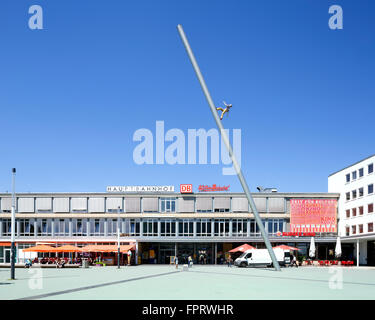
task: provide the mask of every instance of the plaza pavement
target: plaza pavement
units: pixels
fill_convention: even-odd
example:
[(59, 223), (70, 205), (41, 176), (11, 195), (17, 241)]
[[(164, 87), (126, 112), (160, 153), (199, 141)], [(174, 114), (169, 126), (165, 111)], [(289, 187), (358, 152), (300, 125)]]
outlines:
[(272, 269), (262, 268), (242, 268), (222, 266), (205, 266), (195, 265), (187, 271), (182, 271), (182, 265), (178, 270), (172, 265), (142, 265), (127, 267), (91, 267), (87, 269), (43, 269), (39, 268), (23, 269), (16, 269), (16, 280), (10, 280), (10, 268), (0, 269), (0, 299), (42, 299), (63, 300), (67, 299), (80, 300), (102, 299), (147, 300), (190, 300), (195, 299), (214, 300), (295, 299), (375, 299), (375, 268), (365, 267), (316, 267), (282, 268), (282, 272), (277, 272)]

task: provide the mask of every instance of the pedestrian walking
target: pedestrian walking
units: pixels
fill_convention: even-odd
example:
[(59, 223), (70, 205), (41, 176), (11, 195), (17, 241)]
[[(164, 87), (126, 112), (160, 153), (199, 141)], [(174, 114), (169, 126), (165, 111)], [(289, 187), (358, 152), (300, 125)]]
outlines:
[(175, 266), (176, 264), (176, 269), (178, 269), (178, 257), (176, 256), (174, 260)]
[(127, 254), (128, 262), (129, 267), (131, 263), (131, 258), (132, 254), (131, 250), (128, 250)]

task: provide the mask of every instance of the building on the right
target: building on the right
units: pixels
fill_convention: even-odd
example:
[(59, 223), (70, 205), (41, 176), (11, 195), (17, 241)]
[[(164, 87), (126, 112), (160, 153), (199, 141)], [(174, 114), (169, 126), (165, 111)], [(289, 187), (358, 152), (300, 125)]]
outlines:
[(375, 234), (374, 230), (375, 216), (374, 206), (375, 204), (375, 192), (374, 194), (375, 178), (374, 168), (375, 162), (375, 154), (332, 174), (328, 178), (328, 192), (333, 192), (340, 193), (338, 208), (338, 215), (339, 219), (338, 228), (338, 233), (346, 250), (343, 254), (348, 255), (352, 255), (357, 261), (357, 265), (375, 265)]

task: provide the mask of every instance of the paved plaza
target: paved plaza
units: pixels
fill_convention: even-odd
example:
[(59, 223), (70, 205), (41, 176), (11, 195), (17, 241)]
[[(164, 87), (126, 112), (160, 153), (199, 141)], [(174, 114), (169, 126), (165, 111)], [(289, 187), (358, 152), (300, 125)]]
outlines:
[(16, 269), (16, 280), (10, 280), (10, 269), (6, 268), (0, 269), (0, 298), (4, 300), (9, 299), (47, 299), (58, 300), (71, 299), (76, 300), (105, 299), (146, 300), (150, 299), (159, 300), (215, 299), (219, 300), (232, 299), (248, 300), (259, 299), (375, 299), (375, 268), (365, 267), (316, 267), (282, 268), (282, 272), (277, 272), (272, 269), (256, 268), (242, 268), (222, 266), (205, 266), (195, 265), (187, 271), (183, 271), (181, 266), (176, 270), (175, 266), (163, 265), (141, 265), (128, 267), (91, 267), (87, 269), (43, 269), (39, 268), (23, 269)]

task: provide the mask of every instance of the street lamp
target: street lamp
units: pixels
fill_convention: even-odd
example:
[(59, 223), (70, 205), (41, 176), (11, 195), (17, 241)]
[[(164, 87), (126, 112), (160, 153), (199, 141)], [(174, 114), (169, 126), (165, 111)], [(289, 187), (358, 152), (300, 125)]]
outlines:
[(120, 268), (120, 206), (118, 206), (117, 210), (118, 214), (117, 229), (118, 246), (118, 251), (117, 264), (119, 270)]
[(14, 280), (15, 278), (15, 257), (16, 253), (15, 240), (15, 210), (16, 206), (15, 193), (15, 180), (16, 168), (12, 168), (12, 199), (11, 220), (11, 279)]

